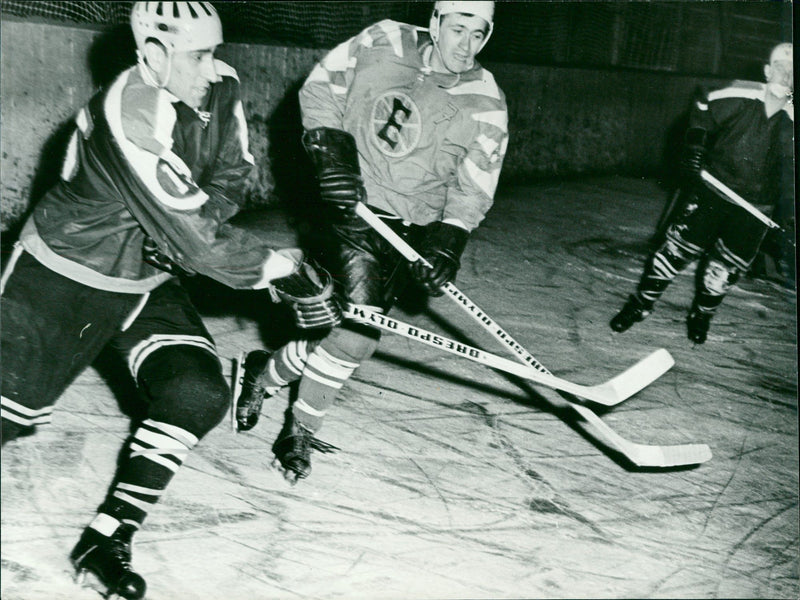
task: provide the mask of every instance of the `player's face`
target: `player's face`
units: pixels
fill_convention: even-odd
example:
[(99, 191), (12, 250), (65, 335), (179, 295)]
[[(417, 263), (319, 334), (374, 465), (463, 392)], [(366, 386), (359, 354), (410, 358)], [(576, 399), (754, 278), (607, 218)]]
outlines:
[(768, 84), (777, 84), (785, 87), (793, 92), (793, 62), (785, 60), (775, 60), (769, 65), (765, 67), (765, 75)]
[(214, 64), (214, 48), (173, 53), (169, 79), (165, 87), (180, 100), (192, 108), (200, 108), (208, 92), (211, 83), (217, 80), (217, 75)]
[(434, 53), (434, 60), (440, 60), (448, 71), (455, 73), (462, 73), (472, 68), (474, 64), (474, 58), (483, 45), (488, 28), (488, 24), (480, 17), (458, 13), (450, 13), (443, 17), (440, 24), (438, 44), (440, 56)]

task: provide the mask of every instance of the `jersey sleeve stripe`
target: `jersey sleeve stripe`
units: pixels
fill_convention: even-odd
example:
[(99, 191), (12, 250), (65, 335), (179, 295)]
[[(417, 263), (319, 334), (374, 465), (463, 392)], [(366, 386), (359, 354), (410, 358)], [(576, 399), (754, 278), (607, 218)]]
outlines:
[(483, 134), (480, 134), (476, 139), (476, 141), (481, 147), (483, 151), (487, 156), (492, 157), (500, 145), (496, 140), (494, 140)]
[(335, 47), (323, 60), (321, 64), (326, 70), (334, 72), (337, 71), (345, 71), (354, 68), (357, 62), (355, 57), (349, 55), (349, 44), (346, 42)]
[(493, 198), (498, 182), (500, 171), (498, 168), (488, 172), (482, 169), (468, 157), (463, 160), (463, 166), (472, 180), (489, 198)]
[(490, 111), (480, 112), (472, 114), (472, 119), (479, 122), (491, 124), (504, 132), (502, 133), (507, 133), (508, 129), (508, 115), (506, 110), (498, 110), (496, 111)]
[(402, 37), (402, 31), (397, 22), (389, 20), (385, 20), (378, 23), (378, 26), (385, 35), (395, 55), (401, 58), (404, 56), (404, 51)]

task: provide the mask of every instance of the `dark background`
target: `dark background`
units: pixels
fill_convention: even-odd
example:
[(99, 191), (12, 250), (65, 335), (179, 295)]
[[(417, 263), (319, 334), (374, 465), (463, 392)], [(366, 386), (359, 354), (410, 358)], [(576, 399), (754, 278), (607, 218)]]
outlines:
[[(496, 6), (495, 27), (498, 37), (483, 51), (482, 60), (544, 66), (562, 66), (645, 70), (684, 74), (761, 80), (761, 71), (769, 48), (782, 41), (791, 41), (792, 3), (771, 1), (725, 2), (597, 2), (499, 1)], [(374, 22), (386, 18), (427, 26), (432, 5), (430, 1), (370, 2), (214, 2), (223, 23), (226, 41), (260, 43), (313, 48), (330, 48)], [(2, 0), (0, 8), (5, 14), (102, 25), (127, 23), (132, 2)]]

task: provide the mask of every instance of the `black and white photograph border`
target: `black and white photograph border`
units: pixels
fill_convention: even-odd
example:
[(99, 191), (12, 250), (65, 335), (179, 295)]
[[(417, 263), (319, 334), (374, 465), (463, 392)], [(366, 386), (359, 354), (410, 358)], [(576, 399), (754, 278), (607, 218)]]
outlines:
[[(686, 318), (695, 288), (695, 264), (678, 275), (647, 319), (618, 334), (608, 324), (634, 291), (674, 199), (669, 136), (690, 106), (694, 87), (759, 77), (742, 55), (758, 66), (771, 46), (791, 35), (791, 11), (777, 3), (654, 2), (625, 14), (626, 3), (523, 3), (541, 26), (566, 44), (538, 62), (525, 62), (522, 36), (500, 3), (485, 62), (508, 97), (510, 147), (493, 206), (466, 246), (456, 280), (442, 297), (398, 304), (386, 318), (371, 312), (372, 324), (384, 325), (380, 348), (343, 386), (318, 436), (337, 450), (313, 455), (312, 474), (291, 486), (273, 463), (273, 446), (296, 390), (291, 385), (264, 402), (257, 428), (238, 432), (227, 418), (197, 444), (134, 540), (133, 564), (147, 581), (147, 600), (610, 598), (800, 598), (800, 512), (798, 505), (797, 291), (785, 283), (773, 258), (763, 255), (728, 293), (702, 345), (687, 339)], [(142, 412), (134, 385), (124, 368), (103, 355), (58, 398), (51, 423), (2, 447), (0, 596), (5, 600), (90, 600), (100, 595), (92, 581), (77, 582), (69, 554), (109, 489), (121, 450)], [(0, 31), (3, 260), (29, 205), (52, 175), (60, 127), (102, 83), (92, 69), (111, 24), (24, 12), (21, 2), (2, 1)], [(309, 233), (290, 207), (291, 160), (277, 155), (276, 140), (301, 81), (327, 50), (360, 30), (331, 18), (332, 40), (320, 33), (312, 45), (247, 35), (242, 1), (219, 15), (236, 34), (217, 53), (238, 70), (258, 172), (242, 227), (268, 230), (278, 247), (301, 245)], [(216, 348), (231, 384), (242, 351), (279, 348), (290, 317), (282, 306), (197, 276), (186, 281)], [(380, 2), (272, 2), (275, 6), (333, 7), (367, 25), (380, 17)], [(660, 364), (646, 385), (598, 388), (657, 351)], [(427, 27), (418, 3), (383, 2)], [(671, 43), (657, 59), (643, 51), (636, 65), (634, 42), (654, 52), (659, 41)], [(600, 14), (609, 18), (592, 38), (587, 20)], [(42, 2), (83, 8), (132, 3)], [(694, 56), (676, 45), (694, 43)]]

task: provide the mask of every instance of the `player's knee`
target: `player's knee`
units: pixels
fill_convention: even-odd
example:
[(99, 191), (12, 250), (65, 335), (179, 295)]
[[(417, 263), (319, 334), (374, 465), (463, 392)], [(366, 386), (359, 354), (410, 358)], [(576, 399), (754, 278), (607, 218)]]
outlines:
[(690, 262), (697, 258), (700, 253), (687, 243), (675, 232), (670, 232), (661, 248), (655, 254), (653, 261), (653, 267), (665, 277), (670, 279), (686, 268)]
[(218, 358), (206, 350), (189, 346), (173, 346), (156, 351), (143, 363), (139, 371), (139, 384), (148, 396), (150, 403), (148, 417), (180, 427), (201, 438), (222, 421), (229, 407), (230, 399), (230, 389), (222, 373)]
[(724, 263), (718, 260), (710, 259), (703, 273), (703, 285), (707, 293), (714, 295), (725, 295), (736, 282), (739, 278), (739, 270), (735, 267)]

